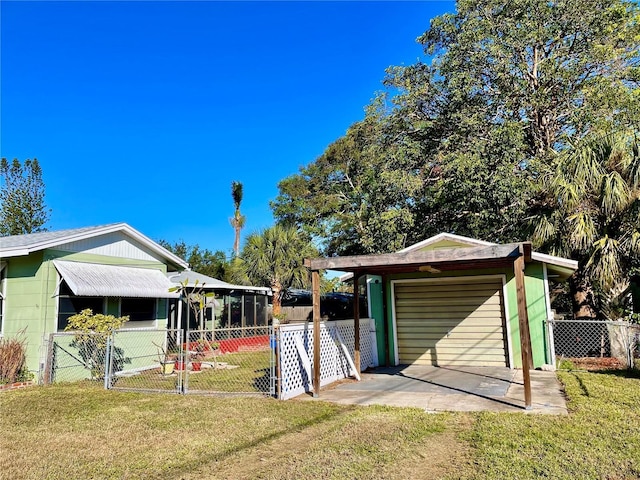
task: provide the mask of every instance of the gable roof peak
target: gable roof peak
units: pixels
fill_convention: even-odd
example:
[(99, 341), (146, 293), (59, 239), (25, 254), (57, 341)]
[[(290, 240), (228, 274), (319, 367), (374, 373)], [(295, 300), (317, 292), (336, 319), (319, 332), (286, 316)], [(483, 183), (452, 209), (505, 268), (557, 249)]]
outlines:
[(5, 257), (25, 256), (33, 252), (76, 241), (116, 232), (121, 232), (139, 242), (165, 259), (179, 267), (186, 268), (188, 263), (141, 233), (124, 222), (96, 226), (34, 233), (29, 234), (0, 237), (0, 256)]
[(421, 249), (427, 246), (443, 241), (451, 241), (465, 244), (471, 247), (478, 246), (492, 246), (497, 244), (473, 238), (445, 232), (446, 233), (440, 233), (436, 235), (398, 251), (397, 253), (405, 253)]

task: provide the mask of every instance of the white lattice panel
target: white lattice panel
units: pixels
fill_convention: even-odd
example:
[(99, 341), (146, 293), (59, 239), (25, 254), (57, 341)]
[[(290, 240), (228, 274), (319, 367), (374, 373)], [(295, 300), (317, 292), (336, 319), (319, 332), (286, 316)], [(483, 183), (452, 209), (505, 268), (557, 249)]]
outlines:
[[(301, 356), (305, 355), (313, 368), (313, 323), (282, 325), (278, 328), (280, 379), (280, 399), (288, 399), (312, 390), (312, 380), (307, 373)], [(351, 373), (348, 363), (340, 347), (339, 338), (343, 341), (352, 358), (354, 354), (354, 320), (343, 320), (332, 322), (322, 322), (320, 329), (321, 363), (320, 368), (321, 386), (332, 383), (339, 379), (348, 377)], [(371, 326), (373, 321), (369, 319), (360, 319), (360, 330), (361, 370), (377, 365), (375, 359), (375, 336), (371, 335)], [(299, 351), (299, 344), (304, 346), (304, 352)], [(296, 338), (301, 339), (297, 346)]]

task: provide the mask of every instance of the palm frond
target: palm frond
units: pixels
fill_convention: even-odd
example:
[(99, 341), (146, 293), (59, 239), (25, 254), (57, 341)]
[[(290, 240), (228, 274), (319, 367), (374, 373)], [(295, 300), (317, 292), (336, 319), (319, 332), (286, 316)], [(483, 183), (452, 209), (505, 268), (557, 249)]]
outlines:
[(606, 216), (613, 216), (626, 208), (631, 199), (631, 192), (627, 184), (618, 171), (613, 171), (603, 177), (601, 192), (601, 207)]
[(621, 256), (620, 246), (618, 240), (606, 236), (593, 243), (594, 249), (586, 265), (587, 270), (603, 289), (608, 290), (616, 282), (620, 281), (622, 275)]
[(581, 211), (568, 217), (567, 221), (569, 229), (569, 242), (572, 248), (583, 252), (589, 250), (595, 241), (597, 234), (597, 229), (594, 221), (587, 211)]

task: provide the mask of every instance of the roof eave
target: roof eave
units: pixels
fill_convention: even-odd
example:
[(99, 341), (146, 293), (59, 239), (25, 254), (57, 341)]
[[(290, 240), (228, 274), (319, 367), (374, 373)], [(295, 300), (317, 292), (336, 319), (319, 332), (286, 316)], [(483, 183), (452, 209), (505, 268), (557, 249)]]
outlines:
[(28, 246), (17, 249), (11, 249), (6, 251), (2, 251), (2, 257), (10, 257), (25, 256), (36, 251), (52, 248), (61, 244), (79, 241), (94, 237), (99, 235), (103, 235), (120, 231), (133, 238), (177, 267), (187, 269), (189, 265), (186, 261), (166, 249), (125, 223), (118, 223), (95, 228), (89, 231), (70, 235), (52, 240), (45, 241), (34, 243)]

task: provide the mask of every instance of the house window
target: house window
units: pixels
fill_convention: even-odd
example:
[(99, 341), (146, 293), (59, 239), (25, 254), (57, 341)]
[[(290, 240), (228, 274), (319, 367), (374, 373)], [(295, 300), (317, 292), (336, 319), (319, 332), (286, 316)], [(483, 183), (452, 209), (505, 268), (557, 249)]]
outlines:
[(79, 313), (85, 309), (91, 309), (94, 314), (99, 313), (104, 313), (104, 297), (82, 297), (74, 295), (64, 281), (60, 287), (60, 293), (58, 303), (58, 331), (63, 331), (68, 324), (69, 317)]
[(129, 316), (129, 322), (141, 322), (150, 321), (155, 322), (156, 318), (156, 300), (152, 298), (121, 298), (121, 316)]

